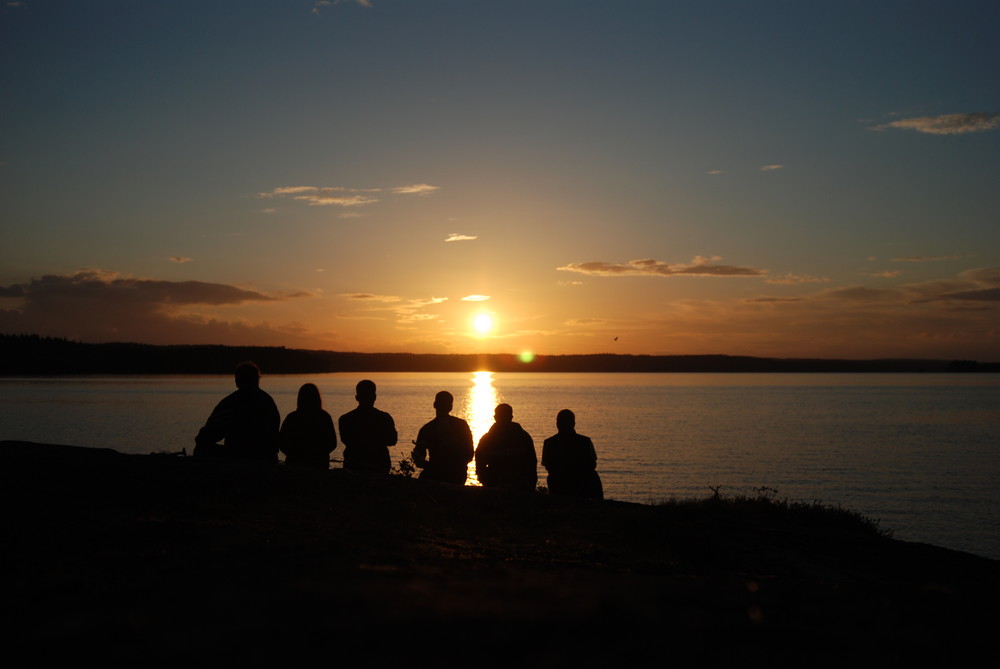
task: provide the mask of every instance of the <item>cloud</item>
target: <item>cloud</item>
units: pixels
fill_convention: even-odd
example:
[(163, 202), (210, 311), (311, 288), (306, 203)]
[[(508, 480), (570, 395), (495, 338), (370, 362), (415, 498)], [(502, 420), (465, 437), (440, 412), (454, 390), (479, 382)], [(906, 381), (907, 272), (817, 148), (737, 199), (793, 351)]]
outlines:
[(456, 233), (452, 233), (443, 241), (447, 242), (464, 241), (470, 241), (475, 240), (479, 237)]
[(355, 300), (363, 300), (388, 303), (402, 301), (401, 297), (396, 296), (380, 295), (368, 293), (354, 293), (350, 294), (343, 294), (342, 296), (348, 299)]
[(132, 341), (154, 343), (214, 343), (219, 332), (231, 335), (226, 341), (280, 342), (275, 328), (222, 321), (187, 312), (186, 307), (201, 306), (217, 307), (281, 301), (311, 295), (305, 292), (285, 293), (266, 293), (225, 284), (191, 281), (178, 282), (134, 277), (90, 268), (71, 275), (48, 275), (36, 280), (0, 289), (0, 295), (22, 298), (20, 306), (0, 314), (0, 331), (30, 332), (93, 341)]
[(391, 192), (395, 194), (412, 194), (425, 195), (433, 192), (439, 190), (440, 187), (434, 186), (427, 184), (414, 184), (412, 185), (391, 188)]
[(461, 301), (477, 302), (490, 300), (492, 296), (473, 294), (475, 295), (469, 295), (461, 298)]
[(407, 302), (416, 307), (421, 307), (433, 305), (443, 303), (449, 299), (446, 297), (430, 297), (432, 298), (420, 299), (412, 299)]
[(831, 279), (824, 277), (815, 277), (808, 275), (797, 275), (790, 273), (785, 275), (767, 279), (766, 283), (781, 285), (791, 285), (809, 283), (822, 283), (829, 282)]
[(943, 294), (935, 299), (942, 300), (982, 301), (995, 302), (1000, 302), (1000, 288), (984, 289)]
[(893, 301), (900, 301), (901, 294), (900, 291), (889, 289), (875, 289), (862, 286), (849, 286), (851, 287), (840, 288), (827, 291), (819, 294), (817, 297), (856, 302)]
[(903, 270), (883, 270), (885, 271), (874, 273), (866, 273), (863, 275), (877, 278), (894, 278), (903, 274)]
[(311, 13), (315, 15), (320, 15), (319, 9), (333, 6), (341, 4), (345, 2), (353, 3), (366, 8), (373, 8), (374, 6), (371, 0), (316, 0), (312, 9)]
[(177, 256), (173, 256), (169, 257), (170, 261), (175, 263), (184, 264), (192, 262), (193, 260), (192, 258)]
[(361, 195), (331, 196), (315, 194), (316, 195), (301, 195), (293, 196), (295, 200), (307, 201), (310, 206), (330, 206), (351, 207), (367, 205), (377, 202), (377, 199)]
[(979, 268), (961, 272), (956, 280), (930, 282), (905, 286), (909, 291), (922, 297), (916, 302), (951, 301), (1000, 302), (1000, 268)]
[(958, 255), (946, 255), (942, 256), (926, 256), (904, 257), (892, 258), (891, 262), (924, 262), (950, 260), (957, 260), (962, 257)]
[(912, 130), (925, 134), (946, 135), (953, 135), (988, 131), (1000, 127), (1000, 113), (992, 112), (950, 114), (928, 117), (918, 117), (903, 119), (874, 127), (873, 130), (881, 131), (888, 128)]
[(293, 195), (302, 193), (315, 192), (319, 190), (317, 187), (309, 186), (291, 186), (287, 187), (278, 187), (267, 193), (258, 193), (257, 196), (263, 198), (278, 197), (286, 195)]
[(750, 267), (712, 264), (721, 258), (717, 256), (709, 258), (698, 256), (687, 264), (669, 264), (650, 259), (631, 260), (624, 264), (597, 261), (578, 263), (570, 263), (556, 269), (562, 271), (569, 271), (598, 276), (710, 276), (721, 277), (744, 276), (765, 276), (766, 270)]
[(759, 168), (759, 171), (773, 171), (783, 169), (785, 165), (779, 164), (772, 164), (768, 165), (764, 165)]
[(977, 269), (967, 270), (958, 275), (963, 279), (973, 281), (981, 284), (1000, 287), (1000, 268), (979, 268)]
[(748, 303), (790, 303), (803, 301), (803, 298), (788, 298), (766, 297), (762, 297), (760, 298), (752, 298), (743, 300)]
[(716, 169), (712, 170), (708, 170), (707, 174), (712, 175), (718, 175), (723, 173), (723, 171), (721, 170)]
[[(267, 192), (257, 192), (256, 197), (269, 199), (282, 198), (305, 202), (312, 206), (335, 206), (347, 208), (364, 206), (379, 202), (378, 198), (373, 197), (369, 194), (382, 192), (387, 190), (381, 187), (361, 188), (350, 188), (337, 186), (318, 187), (317, 186), (285, 186), (277, 187)], [(409, 194), (426, 195), (439, 189), (439, 187), (426, 184), (415, 184), (406, 186), (396, 187), (388, 189), (391, 193), (405, 195)]]

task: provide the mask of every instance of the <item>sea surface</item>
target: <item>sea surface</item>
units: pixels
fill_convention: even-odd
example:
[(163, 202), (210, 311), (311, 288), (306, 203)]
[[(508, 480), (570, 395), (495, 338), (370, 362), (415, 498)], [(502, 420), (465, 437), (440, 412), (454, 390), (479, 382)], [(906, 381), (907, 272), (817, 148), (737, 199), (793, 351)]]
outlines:
[[(608, 499), (647, 503), (672, 498), (702, 498), (718, 488), (722, 494), (768, 494), (796, 501), (836, 504), (875, 518), (898, 539), (926, 542), (1000, 559), (1000, 374), (526, 374), (478, 372), (474, 373), (397, 373), (372, 375), (379, 392), (377, 406), (394, 416), (400, 440), (392, 455), (394, 463), (407, 456), (420, 426), (433, 417), (432, 399), (438, 390), (450, 390), (456, 398), (454, 414), (469, 420), (476, 440), (489, 428), (496, 403), (511, 403), (515, 417), (533, 437), (539, 456), (543, 440), (555, 433), (555, 413), (566, 407), (577, 413), (577, 430), (593, 439), (599, 456), (598, 467)], [(0, 378), (0, 439), (106, 447), (129, 453), (192, 451), (193, 438), (216, 403), (234, 389), (231, 376), (151, 376), (137, 375), (60, 378)], [(274, 398), (283, 417), (294, 408), (297, 390), (303, 382), (317, 383), (333, 419), (355, 407), (353, 396), (358, 374), (266, 375), (261, 384)]]

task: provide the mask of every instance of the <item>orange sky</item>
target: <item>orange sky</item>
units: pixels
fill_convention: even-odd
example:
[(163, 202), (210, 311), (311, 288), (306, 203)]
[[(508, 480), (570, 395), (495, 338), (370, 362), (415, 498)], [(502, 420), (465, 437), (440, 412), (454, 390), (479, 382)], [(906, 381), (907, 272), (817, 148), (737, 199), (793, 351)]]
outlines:
[[(990, 29), (1000, 22), (1000, 6), (958, 1), (944, 14), (900, 1), (860, 7), (798, 3), (778, 9), (724, 2), (725, 12), (695, 2), (581, 5), (569, 2), (372, 2), (210, 3), (193, 16), (181, 7), (7, 3), (0, 11), (0, 110), (6, 126), (0, 152), (0, 333), (28, 332), (91, 341), (253, 344), (355, 351), (724, 354), (794, 357), (909, 357), (1000, 361), (1000, 111), (1000, 45)], [(471, 327), (480, 312), (494, 319), (487, 333)]]

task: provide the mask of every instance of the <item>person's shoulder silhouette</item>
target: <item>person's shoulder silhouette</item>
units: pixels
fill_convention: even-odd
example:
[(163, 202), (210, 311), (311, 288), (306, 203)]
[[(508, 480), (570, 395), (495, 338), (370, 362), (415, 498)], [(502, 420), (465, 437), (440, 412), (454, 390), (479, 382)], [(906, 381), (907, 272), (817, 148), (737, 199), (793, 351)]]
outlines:
[(340, 439), (345, 444), (343, 468), (361, 473), (378, 474), (389, 474), (391, 467), (391, 461), (388, 448), (396, 444), (398, 437), (392, 416), (388, 413), (375, 408), (374, 404), (377, 398), (376, 384), (369, 380), (362, 380), (356, 386), (357, 408), (339, 417)]
[(279, 437), (280, 450), (285, 456), (285, 465), (322, 469), (328, 469), (330, 453), (336, 448), (337, 442), (335, 428), (330, 414), (323, 409), (321, 396), (317, 387), (310, 382), (300, 386), (297, 399), (297, 409), (287, 415), (281, 426)]
[(237, 366), (234, 377), (237, 390), (219, 402), (196, 437), (195, 455), (235, 457), (273, 463), (277, 461), (280, 416), (272, 397), (259, 387), (260, 369), (252, 362), (244, 362)]
[(557, 414), (557, 434), (543, 441), (542, 466), (548, 471), (547, 482), (550, 494), (593, 499), (603, 499), (603, 487), (596, 469), (597, 456), (592, 440), (588, 437), (577, 433), (575, 429), (575, 413), (565, 408)]
[(495, 422), (488, 431), (480, 440), (475, 453), (477, 479), (485, 486), (527, 490), (534, 490), (537, 483), (537, 459), (532, 438), (519, 424), (513, 421), (513, 408), (505, 403), (497, 406), (494, 414)]
[(449, 391), (440, 391), (435, 397), (434, 406), (437, 415), (420, 429), (411, 456), (416, 466), (422, 468), (420, 480), (434, 480), (463, 485), (467, 478), (467, 464), (472, 461), (474, 452), (471, 431), (466, 421), (458, 417), (449, 415), (453, 407), (454, 399)]

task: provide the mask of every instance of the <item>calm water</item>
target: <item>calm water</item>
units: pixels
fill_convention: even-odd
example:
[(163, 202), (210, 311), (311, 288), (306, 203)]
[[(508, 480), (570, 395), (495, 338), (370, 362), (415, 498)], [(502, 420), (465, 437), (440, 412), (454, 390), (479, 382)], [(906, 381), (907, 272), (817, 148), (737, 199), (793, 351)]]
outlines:
[[(433, 395), (444, 388), (456, 396), (456, 413), (470, 421), (476, 439), (490, 427), (494, 405), (503, 401), (513, 405), (516, 419), (532, 434), (539, 454), (542, 440), (555, 432), (555, 413), (564, 407), (576, 411), (578, 431), (594, 439), (607, 498), (645, 503), (671, 497), (703, 497), (720, 485), (724, 493), (751, 493), (762, 485), (778, 490), (779, 497), (839, 504), (879, 519), (901, 539), (924, 541), (1000, 559), (1000, 375), (649, 374), (380, 374), (372, 377), (379, 385), (378, 406), (394, 415), (400, 438), (393, 461), (406, 457), (420, 426), (433, 416)], [(130, 453), (192, 449), (194, 436), (217, 401), (233, 390), (231, 376), (120, 376), (61, 379), (0, 379), (0, 438), (107, 447)], [(355, 374), (265, 376), (262, 386), (272, 394), (283, 416), (294, 408), (297, 389), (305, 381), (317, 383), (334, 418), (354, 407)]]

